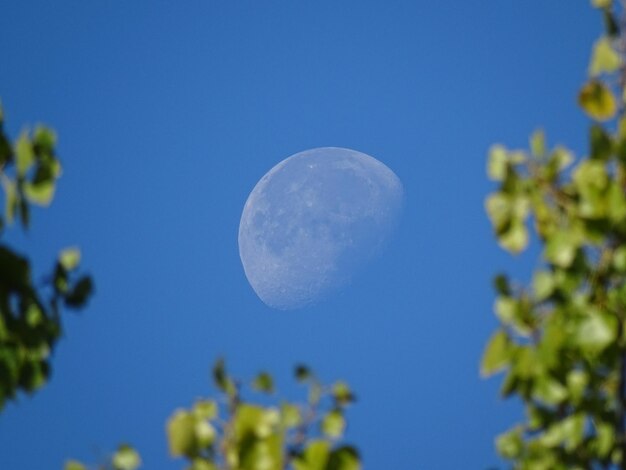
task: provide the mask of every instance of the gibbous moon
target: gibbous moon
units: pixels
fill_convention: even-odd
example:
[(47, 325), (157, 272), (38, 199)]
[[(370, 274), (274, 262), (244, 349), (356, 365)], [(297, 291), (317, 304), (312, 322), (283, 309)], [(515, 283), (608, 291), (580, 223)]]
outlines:
[(256, 293), (265, 304), (276, 309), (286, 310), (300, 308), (317, 302), (344, 285), (370, 260), (379, 254), (396, 224), (402, 206), (403, 194), (402, 184), (393, 171), (376, 159), (360, 152), (343, 148), (328, 147), (309, 150), (293, 155), (273, 167), (256, 185), (247, 199), (241, 218), (238, 237), (239, 251), (247, 279)]

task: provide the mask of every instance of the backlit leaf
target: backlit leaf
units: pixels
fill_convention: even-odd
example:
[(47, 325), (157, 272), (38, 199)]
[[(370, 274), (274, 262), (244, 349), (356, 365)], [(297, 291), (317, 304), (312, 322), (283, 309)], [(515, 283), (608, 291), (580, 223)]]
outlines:
[(488, 343), (484, 353), (481, 365), (481, 376), (490, 376), (506, 367), (510, 360), (508, 335), (502, 330), (498, 330), (491, 338)]
[(614, 72), (620, 68), (622, 64), (622, 59), (612, 46), (610, 40), (606, 37), (604, 37), (595, 42), (593, 50), (592, 57), (589, 67), (589, 74), (594, 77), (604, 73), (610, 73)]
[(582, 109), (592, 118), (599, 121), (605, 121), (614, 117), (617, 111), (617, 104), (613, 93), (601, 82), (593, 80), (583, 86), (579, 94), (578, 101)]

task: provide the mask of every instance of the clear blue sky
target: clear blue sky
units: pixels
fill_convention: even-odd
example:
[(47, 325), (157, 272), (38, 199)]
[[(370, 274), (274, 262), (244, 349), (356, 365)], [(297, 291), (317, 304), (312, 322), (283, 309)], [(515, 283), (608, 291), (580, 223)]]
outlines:
[[(0, 12), (0, 93), (12, 137), (27, 123), (46, 122), (56, 128), (65, 170), (52, 208), (35, 213), (31, 233), (10, 238), (31, 255), (39, 273), (47, 271), (60, 248), (75, 244), (83, 248), (84, 264), (95, 277), (98, 292), (83, 314), (65, 316), (65, 335), (55, 353), (53, 381), (37, 395), (10, 405), (0, 417), (0, 468), (26, 470), (59, 469), (67, 456), (93, 461), (120, 441), (131, 441), (142, 453), (146, 469), (177, 469), (182, 464), (167, 457), (164, 422), (176, 407), (189, 405), (196, 397), (213, 393), (207, 374), (214, 359), (223, 354), (234, 372), (245, 377), (262, 368), (276, 373), (279, 387), (295, 398), (290, 379), (292, 365), (304, 360), (326, 380), (347, 379), (361, 398), (350, 414), (349, 439), (361, 448), (367, 470), (485, 468), (498, 464), (492, 438), (520, 417), (519, 406), (498, 400), (498, 380), (480, 380), (478, 366), (484, 343), (497, 324), (492, 312), (491, 276), (503, 269), (524, 279), (536, 263), (535, 253), (513, 260), (496, 247), (482, 204), (492, 187), (485, 177), (485, 153), (493, 142), (523, 147), (532, 129), (544, 127), (551, 143), (566, 143), (579, 154), (586, 150), (586, 118), (576, 109), (575, 96), (584, 79), (591, 43), (600, 32), (601, 18), (586, 2), (498, 1), (467, 2), (330, 0), (308, 1), (27, 1), (6, 1)], [(406, 188), (406, 207), (400, 228), (384, 258), (332, 300), (303, 311), (277, 312), (262, 305), (247, 282), (238, 256), (237, 231), (243, 204), (257, 180), (277, 162), (298, 151), (321, 146), (349, 147), (377, 157), (397, 173)]]

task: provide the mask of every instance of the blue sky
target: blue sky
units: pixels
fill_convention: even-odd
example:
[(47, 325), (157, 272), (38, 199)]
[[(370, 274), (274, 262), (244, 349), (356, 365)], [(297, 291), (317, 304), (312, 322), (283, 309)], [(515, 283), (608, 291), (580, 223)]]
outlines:
[[(61, 247), (80, 245), (85, 267), (95, 276), (97, 293), (84, 313), (65, 316), (65, 335), (55, 353), (53, 380), (43, 391), (9, 406), (0, 417), (0, 468), (31, 470), (60, 467), (67, 456), (92, 461), (121, 441), (131, 441), (142, 453), (146, 468), (177, 469), (182, 464), (167, 457), (164, 422), (174, 409), (212, 392), (208, 369), (217, 356), (225, 356), (232, 371), (246, 378), (261, 368), (275, 372), (280, 390), (295, 398), (289, 375), (295, 362), (308, 362), (324, 380), (346, 379), (358, 393), (359, 402), (350, 412), (349, 440), (360, 446), (366, 469), (436, 469), (485, 468), (498, 464), (492, 437), (512, 425), (522, 412), (517, 405), (498, 400), (498, 380), (480, 380), (478, 366), (484, 343), (497, 324), (492, 313), (491, 277), (503, 270), (525, 279), (537, 262), (536, 251), (514, 259), (497, 249), (482, 204), (492, 187), (485, 177), (485, 155), (490, 145), (498, 141), (514, 147), (525, 146), (530, 131), (543, 126), (551, 143), (565, 143), (579, 155), (586, 150), (586, 120), (576, 107), (575, 96), (584, 79), (592, 40), (600, 33), (601, 19), (586, 2), (504, 1), (464, 2), (384, 1), (216, 1), (23, 1), (4, 4), (0, 18), (0, 94), (12, 137), (27, 123), (45, 122), (57, 129), (64, 173), (52, 208), (36, 212), (30, 233), (8, 238), (31, 256), (38, 272), (46, 272)], [(255, 296), (244, 275), (237, 249), (238, 224), (245, 200), (259, 178), (279, 161), (301, 150), (323, 146), (349, 147), (373, 156), (388, 165), (403, 181), (406, 199), (402, 223), (385, 255), (336, 297), (304, 311), (285, 312), (270, 310)]]

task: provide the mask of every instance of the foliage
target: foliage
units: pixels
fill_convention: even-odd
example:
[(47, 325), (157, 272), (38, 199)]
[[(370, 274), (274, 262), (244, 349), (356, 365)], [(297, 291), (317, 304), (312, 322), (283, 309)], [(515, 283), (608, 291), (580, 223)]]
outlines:
[[(166, 426), (170, 455), (188, 460), (187, 470), (359, 470), (361, 466), (358, 451), (353, 447), (341, 443), (346, 426), (345, 409), (356, 399), (348, 385), (340, 381), (324, 387), (306, 366), (298, 366), (295, 370), (295, 379), (308, 387), (308, 399), (303, 403), (274, 400), (274, 380), (267, 372), (259, 373), (250, 385), (253, 390), (266, 396), (257, 401), (274, 403), (266, 406), (243, 399), (241, 382), (227, 374), (224, 362), (220, 358), (213, 367), (213, 380), (220, 394), (216, 399), (206, 398), (198, 399), (190, 409), (177, 409), (169, 419)], [(134, 470), (142, 464), (139, 456), (131, 447), (121, 446), (108, 462), (96, 468), (103, 470)], [(86, 466), (74, 460), (66, 462), (65, 470), (88, 470)], [(124, 458), (120, 458), (121, 451), (125, 453)]]
[(530, 151), (512, 151), (498, 145), (491, 149), (488, 167), (489, 177), (499, 183), (499, 190), (487, 197), (486, 208), (501, 246), (512, 253), (523, 251), (531, 238), (536, 238), (542, 247), (542, 266), (535, 271), (530, 288), (517, 285), (501, 275), (494, 280), (498, 294), (494, 309), (502, 325), (491, 337), (484, 353), (481, 370), (484, 376), (505, 371), (502, 393), (505, 397), (516, 396), (525, 404), (526, 420), (497, 438), (496, 445), (500, 454), (520, 469), (626, 468), (626, 329), (626, 119), (623, 112), (624, 57), (619, 48), (620, 33), (616, 18), (617, 10), (611, 1), (593, 1), (605, 17), (606, 33), (594, 46), (589, 69), (589, 81), (582, 87), (578, 101), (584, 112), (593, 120), (589, 133), (589, 156), (575, 162), (571, 152), (559, 146), (548, 150), (543, 132), (535, 132), (530, 140)]
[(135, 470), (141, 467), (142, 462), (140, 457), (136, 450), (127, 444), (123, 444), (118, 447), (117, 451), (110, 456), (104, 464), (94, 467), (90, 467), (76, 460), (69, 460), (65, 463), (64, 470), (87, 470), (90, 468), (96, 468), (99, 470)]
[[(80, 308), (85, 304), (93, 289), (92, 279), (88, 276), (78, 276), (77, 271), (81, 252), (76, 248), (69, 248), (61, 251), (50, 276), (39, 285), (34, 284), (30, 261), (0, 240), (0, 410), (7, 400), (15, 398), (18, 391), (33, 392), (45, 384), (50, 375), (50, 357), (55, 345), (62, 333), (61, 312), (63, 306), (74, 309)], [(55, 153), (56, 137), (53, 131), (43, 126), (37, 127), (33, 132), (23, 131), (15, 142), (11, 143), (4, 130), (3, 112), (0, 106), (0, 182), (4, 190), (5, 204), (4, 216), (0, 216), (0, 238), (4, 235), (9, 227), (17, 218), (24, 229), (29, 229), (31, 205), (48, 206), (53, 198), (57, 180), (61, 173), (61, 166)]]
[[(347, 384), (340, 382), (328, 387), (323, 386), (306, 366), (298, 366), (295, 371), (295, 378), (308, 386), (308, 400), (302, 404), (284, 401), (277, 405), (264, 406), (243, 400), (240, 383), (227, 374), (223, 360), (218, 360), (213, 369), (214, 381), (222, 396), (219, 400), (205, 399), (198, 400), (189, 410), (177, 410), (168, 421), (167, 430), (171, 455), (187, 458), (193, 470), (225, 469), (250, 470), (358, 470), (360, 466), (358, 453), (354, 447), (340, 444), (346, 426), (345, 408), (355, 400)], [(272, 395), (274, 391), (274, 381), (268, 373), (262, 372), (252, 381), (252, 388), (263, 394)]]

